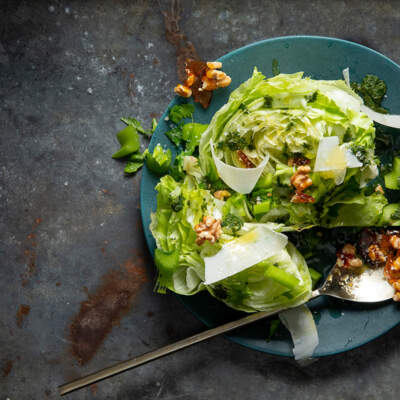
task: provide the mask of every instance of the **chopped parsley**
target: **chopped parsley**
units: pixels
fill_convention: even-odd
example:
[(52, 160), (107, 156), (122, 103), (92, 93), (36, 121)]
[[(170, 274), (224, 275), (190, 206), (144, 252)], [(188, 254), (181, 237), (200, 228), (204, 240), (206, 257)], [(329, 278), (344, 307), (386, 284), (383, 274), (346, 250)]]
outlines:
[(224, 142), (220, 142), (218, 145), (219, 150), (220, 149), (224, 147), (228, 147), (231, 151), (240, 150), (244, 148), (249, 145), (249, 141), (245, 138), (239, 135), (238, 133), (230, 132), (227, 136)]
[(184, 201), (184, 200), (182, 195), (177, 196), (179, 197), (171, 198), (170, 204), (173, 211), (178, 212), (182, 210), (183, 209)]
[(124, 169), (124, 172), (127, 174), (131, 174), (137, 172), (143, 165), (143, 160), (142, 162), (138, 162), (128, 161)]
[(290, 121), (287, 125), (285, 129), (286, 132), (289, 132), (293, 127), (294, 129), (295, 123), (294, 125), (293, 121)]
[(179, 147), (182, 141), (183, 137), (183, 133), (182, 128), (181, 126), (177, 126), (166, 132), (165, 135), (178, 147)]
[(193, 105), (191, 104), (180, 104), (182, 105), (177, 105), (173, 106), (169, 113), (169, 118), (173, 123), (177, 124), (183, 120), (181, 119), (190, 118), (191, 118), (193, 114), (195, 109)]
[(183, 151), (177, 155), (173, 163), (170, 167), (169, 169), (169, 173), (174, 179), (174, 180), (178, 182), (183, 180), (185, 175), (183, 168), (183, 163), (186, 153)]
[(172, 108), (169, 113), (169, 119), (175, 126), (170, 123), (171, 129), (164, 134), (178, 147), (185, 145), (186, 156), (194, 153), (199, 144), (200, 138), (202, 134), (206, 129), (208, 125), (207, 124), (193, 123), (184, 123), (182, 119), (191, 117), (195, 107), (191, 104), (183, 104), (179, 106), (177, 105)]
[(151, 136), (155, 129), (157, 125), (157, 122), (154, 118), (152, 121), (152, 128), (150, 129), (144, 129), (141, 124), (137, 119), (130, 117), (121, 117), (120, 120), (129, 126), (133, 126), (139, 133), (144, 135)]
[(124, 169), (125, 174), (131, 175), (135, 173), (143, 166), (144, 160), (144, 153), (140, 154), (140, 142), (139, 133), (150, 136), (158, 124), (154, 118), (152, 124), (152, 128), (147, 130), (144, 129), (139, 121), (134, 118), (126, 117), (122, 117), (121, 121), (127, 125), (124, 129), (117, 134), (117, 138), (121, 146), (120, 150), (113, 154), (112, 158), (126, 160), (127, 162)]
[(239, 109), (243, 111), (244, 114), (248, 114), (249, 112), (248, 108), (247, 107), (245, 104), (241, 103), (239, 107)]
[(132, 174), (136, 172), (143, 166), (144, 160), (144, 155), (139, 153), (133, 153), (129, 158), (129, 160), (126, 165), (123, 171), (127, 174)]
[(315, 91), (312, 95), (308, 96), (306, 96), (307, 103), (312, 103), (316, 101), (318, 96), (318, 91)]
[(279, 63), (277, 59), (273, 59), (272, 62), (272, 72), (273, 76), (276, 76), (280, 74), (280, 68)]
[(271, 108), (272, 106), (273, 98), (270, 96), (266, 95), (265, 97), (264, 95), (264, 101), (265, 99), (264, 106), (267, 108)]
[(343, 138), (343, 142), (348, 142), (352, 141), (353, 138), (351, 133), (351, 129), (349, 128), (348, 127), (345, 133)]
[(353, 153), (356, 157), (364, 166), (370, 163), (369, 162), (368, 152), (366, 148), (362, 146), (358, 145), (353, 145), (351, 148), (351, 149)]

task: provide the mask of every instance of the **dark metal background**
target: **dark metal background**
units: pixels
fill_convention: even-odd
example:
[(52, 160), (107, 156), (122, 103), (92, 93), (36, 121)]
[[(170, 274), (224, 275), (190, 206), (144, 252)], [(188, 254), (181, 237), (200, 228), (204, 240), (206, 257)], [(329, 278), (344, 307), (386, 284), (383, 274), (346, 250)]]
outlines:
[[(0, 399), (21, 400), (57, 398), (57, 385), (94, 370), (200, 331), (204, 327), (171, 295), (162, 296), (153, 293), (153, 265), (145, 246), (138, 207), (140, 174), (132, 178), (124, 178), (122, 165), (109, 156), (118, 148), (114, 134), (123, 127), (119, 116), (135, 116), (149, 126), (152, 116), (159, 116), (171, 99), (176, 81), (175, 50), (165, 39), (165, 29), (159, 3), (152, 1), (90, 1), (1, 1), (0, 30)], [(291, 360), (270, 356), (243, 348), (222, 338), (217, 338), (70, 395), (69, 399), (271, 399), (397, 399), (400, 392), (400, 331), (400, 327), (363, 347), (347, 353), (320, 360), (303, 369)], [(315, 34), (350, 39), (375, 49), (400, 62), (400, 3), (395, 1), (203, 1), (183, 1), (182, 29), (196, 47), (200, 56), (210, 60), (241, 46), (263, 38), (293, 34)], [(94, 293), (108, 271), (122, 269), (124, 265), (148, 265), (147, 282), (137, 291), (130, 313), (114, 327), (91, 361), (80, 367), (70, 351), (69, 325), (89, 293)], [(162, 2), (161, 7), (168, 10), (168, 2)]]

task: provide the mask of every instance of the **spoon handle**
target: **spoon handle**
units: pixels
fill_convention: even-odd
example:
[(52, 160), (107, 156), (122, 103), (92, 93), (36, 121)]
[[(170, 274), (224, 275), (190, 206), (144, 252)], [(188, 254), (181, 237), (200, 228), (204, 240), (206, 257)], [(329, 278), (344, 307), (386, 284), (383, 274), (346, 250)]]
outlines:
[(73, 381), (59, 386), (59, 394), (63, 395), (114, 375), (162, 357), (205, 340), (249, 324), (280, 312), (287, 308), (282, 308), (272, 312), (259, 312), (248, 315), (240, 319), (207, 330), (171, 344), (141, 355), (129, 360), (124, 361)]

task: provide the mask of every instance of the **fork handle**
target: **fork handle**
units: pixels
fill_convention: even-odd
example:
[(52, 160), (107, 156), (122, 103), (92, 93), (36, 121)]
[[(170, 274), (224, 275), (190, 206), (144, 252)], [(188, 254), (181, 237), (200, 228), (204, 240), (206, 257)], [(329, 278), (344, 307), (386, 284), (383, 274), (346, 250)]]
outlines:
[(63, 395), (109, 377), (162, 357), (205, 340), (230, 331), (235, 329), (276, 314), (287, 308), (282, 308), (272, 312), (258, 312), (239, 319), (202, 332), (155, 350), (116, 364), (96, 372), (59, 386), (59, 394)]

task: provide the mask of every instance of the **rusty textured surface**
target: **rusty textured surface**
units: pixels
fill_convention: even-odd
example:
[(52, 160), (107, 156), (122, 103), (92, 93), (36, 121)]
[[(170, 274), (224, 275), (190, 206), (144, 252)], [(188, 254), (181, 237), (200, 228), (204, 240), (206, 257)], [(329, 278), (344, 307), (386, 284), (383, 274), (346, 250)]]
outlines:
[[(176, 70), (176, 48), (166, 40), (163, 11), (169, 10), (169, 1), (90, 0), (86, 1), (0, 1), (0, 141), (1, 155), (0, 178), (0, 400), (57, 399), (57, 385), (99, 368), (198, 332), (203, 326), (186, 311), (175, 296), (153, 294), (154, 271), (144, 241), (139, 212), (139, 175), (125, 179), (122, 165), (109, 157), (118, 147), (114, 134), (123, 127), (119, 116), (133, 115), (149, 126), (151, 118), (159, 116), (173, 96), (173, 88), (178, 81)], [(258, 399), (262, 398), (363, 399), (396, 399), (400, 390), (400, 348), (398, 328), (358, 350), (317, 361), (303, 369), (292, 361), (248, 350), (220, 337), (69, 395), (71, 400), (92, 399)], [(211, 60), (233, 49), (263, 38), (293, 34), (314, 34), (340, 37), (365, 44), (400, 62), (400, 7), (397, 1), (247, 1), (189, 1), (182, 1), (181, 30), (195, 47), (200, 58)], [(85, 365), (80, 365), (73, 354), (70, 328), (88, 301), (98, 305), (99, 296), (111, 271), (129, 273), (145, 265), (147, 278), (137, 278), (134, 290), (128, 288), (122, 308), (112, 308), (108, 318), (96, 320), (106, 333)], [(30, 311), (18, 326), (17, 310), (20, 305), (29, 305)]]

